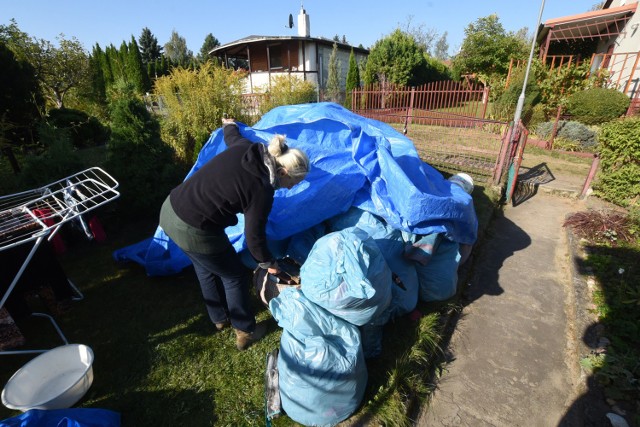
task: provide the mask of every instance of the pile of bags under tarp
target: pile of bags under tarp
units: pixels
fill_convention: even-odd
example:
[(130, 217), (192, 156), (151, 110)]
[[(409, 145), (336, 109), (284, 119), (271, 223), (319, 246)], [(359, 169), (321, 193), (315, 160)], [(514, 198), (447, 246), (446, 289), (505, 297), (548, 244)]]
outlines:
[[(378, 356), (381, 350), (382, 326), (395, 317), (412, 312), (416, 307), (418, 301), (441, 301), (452, 297), (456, 292), (458, 267), (462, 259), (460, 245), (445, 238), (440, 234), (422, 236), (394, 229), (375, 216), (356, 207), (328, 221), (328, 234), (317, 241), (306, 258), (296, 260), (302, 264), (301, 275), (302, 290), (312, 300), (334, 314), (367, 331), (367, 341), (364, 346), (366, 358)], [(290, 253), (303, 253), (301, 249), (297, 247)], [(292, 239), (290, 249), (297, 241)]]
[[(461, 247), (470, 247), (477, 238), (477, 221), (471, 197), (461, 186), (447, 180), (437, 171), (421, 161), (411, 141), (386, 124), (359, 116), (336, 104), (320, 103), (275, 108), (252, 128), (239, 124), (240, 133), (254, 141), (268, 141), (274, 133), (286, 134), (288, 145), (304, 150), (310, 158), (311, 169), (305, 180), (291, 190), (277, 190), (267, 228), (271, 251), (277, 257), (291, 257), (300, 264), (300, 289), (285, 289), (268, 303), (272, 314), (283, 329), (278, 364), (282, 407), (292, 419), (306, 425), (333, 425), (349, 417), (360, 406), (367, 380), (365, 358), (377, 356), (382, 350), (382, 328), (390, 319), (413, 311), (419, 299), (427, 301), (448, 299), (455, 294)], [(144, 265), (149, 275), (175, 274), (189, 265), (188, 259), (159, 227), (152, 238), (114, 252), (116, 260), (131, 260)], [(238, 215), (238, 225), (226, 229), (230, 240), (248, 267), (255, 268), (255, 262), (245, 249), (243, 215)], [(187, 178), (207, 161), (225, 148), (221, 129), (212, 134)]]
[(325, 224), (326, 235), (322, 236), (309, 248), (308, 243), (318, 232), (317, 227), (293, 237), (285, 252), (288, 257), (295, 255), (302, 266), (300, 270), (300, 289), (287, 287), (268, 303), (273, 316), (283, 329), (278, 362), (280, 394), (283, 408), (292, 419), (306, 425), (334, 425), (351, 415), (359, 406), (367, 377), (364, 359), (379, 355), (382, 350), (382, 328), (390, 319), (413, 311), (419, 299), (430, 301), (450, 298), (456, 291), (458, 265), (461, 259), (457, 244), (437, 235), (422, 236), (393, 229), (370, 213), (354, 208), (344, 214), (334, 217)]

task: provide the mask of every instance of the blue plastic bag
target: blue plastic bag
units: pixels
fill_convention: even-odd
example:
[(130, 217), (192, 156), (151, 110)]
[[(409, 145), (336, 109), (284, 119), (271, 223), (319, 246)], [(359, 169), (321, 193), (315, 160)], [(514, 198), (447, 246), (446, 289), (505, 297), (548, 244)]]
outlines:
[(355, 325), (364, 325), (387, 309), (391, 300), (391, 284), (392, 274), (380, 250), (372, 238), (365, 232), (357, 228), (350, 228), (342, 231), (331, 233), (319, 239), (315, 244), (300, 271), (301, 287), (302, 291), (308, 299), (335, 315)]
[(404, 253), (408, 238), (414, 240), (416, 236), (411, 233), (402, 232), (389, 226), (380, 218), (370, 213), (357, 208), (351, 208), (350, 210), (329, 220), (328, 224), (332, 230), (340, 229), (349, 230), (344, 227), (356, 227), (364, 232), (375, 241), (392, 273), (396, 274), (399, 279), (399, 284), (393, 283), (392, 288), (392, 299), (386, 312), (369, 321), (376, 325), (384, 325), (390, 319), (410, 312), (416, 307), (418, 300), (418, 275), (413, 261), (405, 259)]
[(461, 257), (459, 251), (459, 244), (445, 239), (442, 239), (427, 265), (416, 264), (420, 285), (420, 300), (427, 302), (430, 301), (442, 301), (452, 297), (456, 294), (458, 277), (457, 271)]
[(357, 327), (332, 315), (306, 298), (300, 290), (293, 288), (285, 288), (278, 296), (270, 301), (270, 309), (274, 318), (283, 329), (278, 360), (279, 385), (282, 408), (291, 419), (306, 426), (332, 426), (349, 417), (359, 406), (363, 398), (367, 380), (367, 370), (362, 351), (359, 331)]

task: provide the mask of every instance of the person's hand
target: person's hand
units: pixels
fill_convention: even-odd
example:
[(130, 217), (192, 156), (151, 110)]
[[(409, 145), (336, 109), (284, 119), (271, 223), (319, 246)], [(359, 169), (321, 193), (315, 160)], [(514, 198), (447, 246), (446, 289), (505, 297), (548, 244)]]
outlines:
[(280, 268), (276, 265), (274, 266), (267, 269), (267, 270), (269, 274), (276, 275), (281, 272)]
[(276, 275), (281, 272), (281, 270), (276, 260), (267, 268), (267, 271), (269, 274)]
[(224, 117), (223, 116), (222, 121), (223, 126), (228, 124), (232, 124), (235, 123), (235, 119), (226, 117)]

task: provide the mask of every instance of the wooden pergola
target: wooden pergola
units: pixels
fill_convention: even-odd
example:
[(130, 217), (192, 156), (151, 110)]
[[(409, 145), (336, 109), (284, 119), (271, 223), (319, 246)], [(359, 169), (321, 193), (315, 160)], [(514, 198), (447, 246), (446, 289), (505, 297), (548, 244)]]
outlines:
[(623, 32), (626, 23), (636, 11), (638, 3), (633, 3), (623, 6), (599, 10), (575, 15), (551, 19), (542, 24), (538, 34), (538, 41), (540, 45), (540, 57), (544, 62), (548, 53), (550, 44), (555, 41), (580, 40), (597, 40), (608, 39), (616, 36)]

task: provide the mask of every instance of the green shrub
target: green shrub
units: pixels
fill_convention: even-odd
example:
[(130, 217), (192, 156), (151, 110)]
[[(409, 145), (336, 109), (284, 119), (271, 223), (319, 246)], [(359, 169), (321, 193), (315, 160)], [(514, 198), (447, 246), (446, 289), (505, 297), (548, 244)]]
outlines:
[(640, 202), (640, 118), (629, 119), (609, 122), (603, 125), (599, 133), (601, 165), (597, 183), (593, 186), (599, 196), (621, 206), (636, 208)]
[(70, 141), (75, 148), (84, 148), (96, 146), (106, 143), (109, 135), (107, 127), (102, 125), (98, 119), (90, 116), (82, 111), (64, 108), (50, 110), (46, 121), (48, 125), (60, 129), (65, 129), (69, 132)]
[(112, 136), (108, 146), (108, 157), (105, 168), (119, 182), (121, 195), (118, 202), (119, 210), (119, 217), (127, 219), (147, 217), (157, 215), (162, 202), (172, 187), (180, 182), (185, 172), (175, 160), (173, 149), (161, 140), (159, 123), (152, 117), (141, 100), (132, 96), (122, 96), (114, 101), (111, 106), (112, 128)]
[(33, 155), (26, 157), (19, 177), (20, 187), (24, 189), (28, 189), (37, 188), (71, 175), (84, 169), (83, 165), (80, 159), (71, 143), (71, 138), (67, 129), (57, 129), (50, 126), (42, 125), (39, 130), (39, 135), (41, 143), (45, 146), (45, 150), (41, 154)]
[(567, 139), (560, 137), (554, 139), (553, 144), (553, 149), (557, 150), (573, 152), (580, 152), (583, 148), (581, 144), (577, 141)]
[(277, 106), (298, 104), (314, 102), (317, 98), (315, 86), (309, 81), (303, 81), (296, 77), (288, 76), (277, 76), (272, 81), (270, 88), (263, 88), (264, 96), (260, 104), (260, 113), (264, 114)]
[[(578, 142), (583, 150), (588, 149), (592, 149), (598, 144), (597, 133), (581, 123), (573, 121), (569, 121), (559, 120), (556, 137), (571, 141)], [(540, 124), (536, 127), (535, 134), (546, 140), (550, 140), (554, 125), (554, 122), (545, 122)]]
[(597, 88), (592, 88), (572, 94), (567, 100), (566, 105), (566, 111), (573, 116), (575, 120), (588, 125), (594, 125), (601, 124), (620, 117), (626, 112), (630, 102), (629, 98), (624, 94), (615, 89)]
[(540, 103), (532, 108), (530, 116), (527, 117), (528, 120), (524, 122), (525, 126), (530, 129), (536, 129), (539, 124), (548, 121), (544, 110), (544, 106)]
[(239, 72), (219, 66), (209, 61), (197, 69), (173, 68), (170, 75), (159, 78), (154, 83), (154, 96), (162, 100), (166, 113), (162, 121), (162, 139), (173, 147), (181, 161), (190, 164), (196, 160), (201, 148), (207, 141), (213, 131), (221, 126), (221, 120), (224, 113), (242, 122), (247, 122), (250, 118), (243, 115), (242, 95), (244, 72)]
[[(522, 88), (524, 83), (524, 76), (519, 76), (513, 80), (509, 86), (495, 101), (493, 105), (493, 114), (496, 119), (509, 121), (513, 119), (519, 98), (522, 92)], [(525, 94), (525, 98), (521, 115), (523, 122), (530, 120), (533, 107), (539, 103), (540, 99), (540, 89), (535, 81), (530, 79), (527, 84)]]

